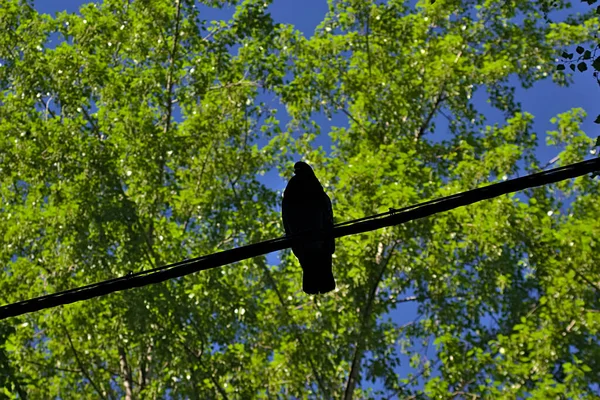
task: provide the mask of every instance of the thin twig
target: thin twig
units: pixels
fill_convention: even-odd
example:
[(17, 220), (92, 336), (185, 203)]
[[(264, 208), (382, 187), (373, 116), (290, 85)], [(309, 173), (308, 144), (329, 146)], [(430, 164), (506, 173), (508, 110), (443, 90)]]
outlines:
[(67, 329), (63, 325), (63, 329), (66, 335), (72, 351), (81, 372), (90, 383), (101, 399), (107, 399), (103, 393), (88, 373), (84, 366), (83, 362), (82, 362), (69, 334)]
[(266, 275), (274, 289), (285, 314), (290, 322), (290, 326), (292, 326), (296, 335), (298, 341), (303, 348), (307, 350), (305, 352), (308, 356), (308, 361), (315, 377), (317, 381), (317, 385), (319, 389), (322, 393), (322, 398), (331, 398), (316, 367), (312, 358), (312, 352), (308, 351), (308, 347), (307, 347), (302, 339), (302, 335), (300, 334), (298, 326), (295, 322), (293, 316), (288, 312), (288, 308), (282, 295), (277, 285), (275, 280), (266, 265), (262, 265), (263, 269)]

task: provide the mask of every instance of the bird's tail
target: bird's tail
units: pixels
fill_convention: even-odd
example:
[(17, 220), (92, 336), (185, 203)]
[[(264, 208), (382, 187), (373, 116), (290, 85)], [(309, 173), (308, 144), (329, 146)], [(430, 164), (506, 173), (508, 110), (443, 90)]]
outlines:
[(321, 294), (330, 292), (336, 288), (335, 280), (333, 275), (332, 266), (332, 256), (326, 252), (319, 252), (316, 254), (311, 254), (304, 258), (301, 263), (303, 270), (303, 290), (308, 294)]

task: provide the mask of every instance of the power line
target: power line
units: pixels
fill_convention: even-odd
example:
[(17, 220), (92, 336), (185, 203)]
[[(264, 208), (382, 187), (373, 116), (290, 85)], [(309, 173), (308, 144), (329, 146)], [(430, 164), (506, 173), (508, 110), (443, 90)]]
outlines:
[[(0, 320), (32, 312), (106, 295), (115, 292), (156, 283), (240, 261), (290, 247), (294, 239), (310, 236), (320, 235), (324, 233), (312, 231), (290, 237), (281, 237), (163, 266), (158, 268), (104, 281), (81, 287), (6, 305), (0, 307)], [(387, 212), (334, 225), (333, 234), (335, 238), (366, 232), (415, 220), (487, 199), (537, 186), (541, 186), (576, 177), (600, 170), (600, 158), (594, 159), (494, 184), (400, 209), (391, 209)]]

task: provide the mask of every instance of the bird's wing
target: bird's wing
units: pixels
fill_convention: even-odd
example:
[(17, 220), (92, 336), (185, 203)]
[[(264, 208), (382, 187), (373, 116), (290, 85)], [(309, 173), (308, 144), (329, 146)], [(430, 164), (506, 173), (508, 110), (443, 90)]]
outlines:
[(291, 210), (290, 209), (289, 199), (284, 195), (282, 202), (282, 220), (285, 232), (288, 237), (292, 234), (292, 230), (290, 226), (290, 214)]
[[(323, 216), (322, 223), (322, 228), (333, 229), (334, 222), (332, 206), (331, 200), (327, 194), (323, 191), (324, 203), (324, 209), (322, 215)], [(327, 240), (328, 244), (331, 249), (331, 254), (335, 253), (335, 241), (333, 237)]]
[[(301, 233), (312, 230), (331, 229), (333, 226), (333, 214), (331, 201), (315, 177), (316, 182), (310, 182), (308, 185), (305, 180), (300, 180), (296, 177), (292, 177), (285, 190), (282, 202), (282, 219), (286, 235), (291, 235)], [(326, 248), (333, 253), (335, 245), (333, 239), (324, 241), (318, 240), (310, 244), (306, 243), (303, 246), (320, 248), (325, 244)]]

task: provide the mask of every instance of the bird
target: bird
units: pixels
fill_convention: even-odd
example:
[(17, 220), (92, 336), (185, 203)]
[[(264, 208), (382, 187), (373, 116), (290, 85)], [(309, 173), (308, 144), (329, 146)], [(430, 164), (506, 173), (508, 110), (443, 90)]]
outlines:
[[(322, 294), (334, 290), (336, 286), (332, 268), (332, 256), (335, 251), (335, 240), (331, 233), (333, 228), (333, 213), (331, 200), (324, 190), (313, 170), (307, 163), (300, 161), (294, 164), (294, 175), (289, 181), (284, 191), (282, 203), (282, 220), (286, 236), (291, 236), (309, 231), (315, 231), (315, 234), (295, 239), (292, 245), (293, 254), (298, 258), (303, 271), (303, 291), (308, 294)], [(320, 235), (318, 231), (324, 231)]]

